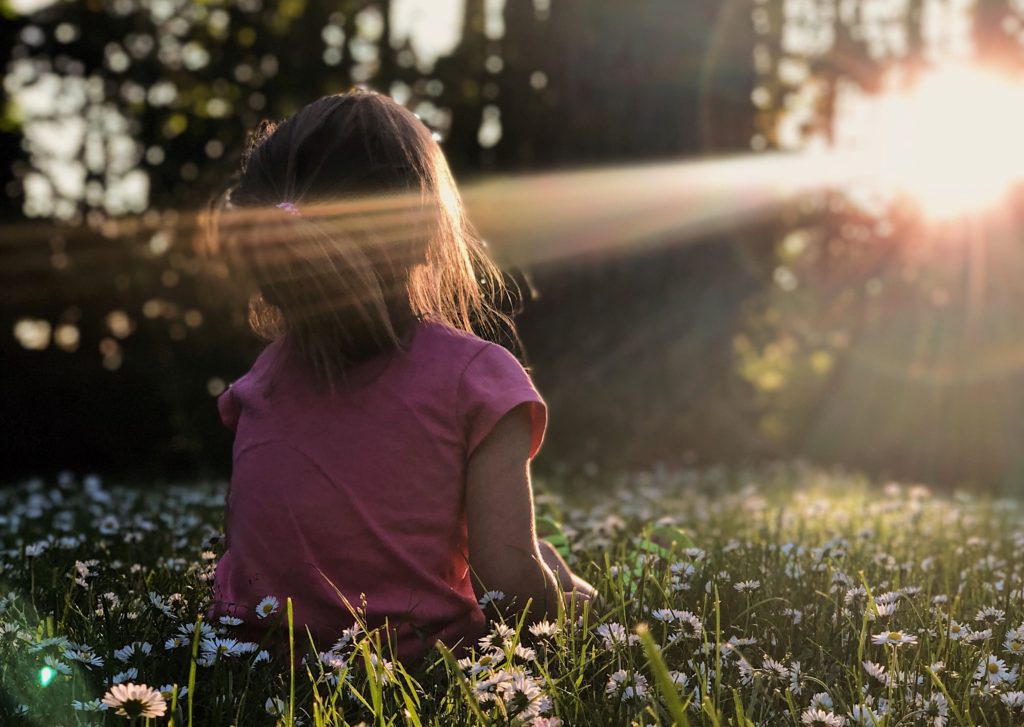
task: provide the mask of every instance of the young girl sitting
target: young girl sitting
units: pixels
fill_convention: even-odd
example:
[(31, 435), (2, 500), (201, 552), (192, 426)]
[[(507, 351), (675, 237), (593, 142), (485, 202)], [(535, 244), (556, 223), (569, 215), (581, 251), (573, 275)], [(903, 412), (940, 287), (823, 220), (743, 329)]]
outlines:
[(223, 196), (213, 240), (235, 277), (251, 287), (249, 319), (254, 331), (271, 340), (250, 370), (218, 398), (223, 423), (235, 431), (232, 478), (226, 517), (226, 548), (215, 572), (215, 611), (244, 618), (249, 637), (260, 637), (264, 614), (291, 597), (297, 638), (306, 641), (306, 627), (320, 648), (327, 648), (355, 623), (351, 608), (361, 608), (368, 628), (386, 627), (401, 660), (418, 658), (438, 640), (454, 648), (470, 644), (486, 630), (478, 600), (487, 590), (504, 592), (499, 607), (527, 613), (528, 620), (554, 618), (569, 598), (585, 602), (595, 594), (535, 533), (529, 462), (543, 442), (546, 406), (519, 362), (501, 346), (481, 340), (473, 331), (511, 325), (491, 303), (506, 291), (464, 216), (461, 201), (441, 149), (418, 117), (387, 97), (369, 92), (352, 92), (316, 100), (278, 126), (263, 125), (246, 155), (239, 181)]

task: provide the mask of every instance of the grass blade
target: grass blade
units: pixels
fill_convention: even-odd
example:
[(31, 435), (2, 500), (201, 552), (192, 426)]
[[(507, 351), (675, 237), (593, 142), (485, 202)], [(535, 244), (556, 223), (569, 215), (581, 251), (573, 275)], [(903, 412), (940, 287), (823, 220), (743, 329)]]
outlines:
[(690, 727), (690, 723), (685, 711), (685, 707), (673, 682), (659, 649), (646, 625), (640, 624), (636, 630), (640, 639), (660, 692), (676, 727)]

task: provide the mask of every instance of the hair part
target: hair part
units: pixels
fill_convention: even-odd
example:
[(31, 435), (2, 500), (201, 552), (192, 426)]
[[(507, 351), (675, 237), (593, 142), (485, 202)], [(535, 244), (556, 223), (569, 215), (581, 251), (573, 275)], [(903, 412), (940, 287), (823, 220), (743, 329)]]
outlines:
[[(508, 336), (516, 340), (514, 324), (501, 307), (518, 304), (518, 291), (509, 288), (468, 219), (447, 161), (429, 129), (412, 113), (385, 95), (359, 90), (320, 98), (279, 124), (264, 121), (252, 135), (244, 153), (239, 179), (212, 203), (207, 239), (210, 251), (223, 257), (233, 278), (249, 290), (249, 325), (264, 340), (285, 336), (319, 379), (333, 386), (350, 368), (378, 353), (401, 348), (403, 334), (420, 318), (490, 338)], [(290, 203), (295, 209), (278, 209), (281, 203)]]

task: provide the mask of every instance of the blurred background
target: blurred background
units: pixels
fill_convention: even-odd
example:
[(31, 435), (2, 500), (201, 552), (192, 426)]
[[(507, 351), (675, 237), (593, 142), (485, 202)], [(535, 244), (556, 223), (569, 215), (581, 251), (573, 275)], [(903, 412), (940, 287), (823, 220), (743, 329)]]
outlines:
[[(235, 173), (248, 132), (263, 118), (281, 119), (318, 96), (360, 85), (390, 94), (435, 130), (490, 247), (528, 294), (520, 324), (528, 363), (551, 408), (551, 429), (537, 468), (555, 471), (804, 458), (907, 479), (1024, 491), (1024, 364), (1021, 154), (1024, 3), (1019, 0), (330, 0), (79, 0), (2, 0), (3, 95), (0, 122), (0, 296), (0, 475), (5, 480), (67, 468), (147, 481), (225, 475), (230, 465), (230, 435), (219, 424), (213, 398), (249, 366), (262, 344), (244, 326), (245, 304), (202, 270), (195, 216)], [(521, 224), (544, 199), (551, 202), (535, 226)], [(594, 225), (592, 216), (612, 208), (615, 225)]]

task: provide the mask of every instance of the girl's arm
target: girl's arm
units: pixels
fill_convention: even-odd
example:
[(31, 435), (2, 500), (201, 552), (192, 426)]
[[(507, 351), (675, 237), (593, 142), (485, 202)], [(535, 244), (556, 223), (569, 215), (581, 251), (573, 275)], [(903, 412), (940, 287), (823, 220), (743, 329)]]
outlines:
[(519, 612), (523, 610), (527, 601), (532, 599), (527, 620), (531, 622), (543, 618), (555, 619), (564, 595), (557, 576), (546, 563), (535, 534), (533, 501), (528, 459), (531, 443), (531, 420), (527, 405), (521, 405), (502, 418), (474, 451), (468, 463), (466, 493), (470, 567), (474, 578), (474, 586), (479, 594), (489, 590), (501, 590), (507, 597), (497, 606)]
[(539, 540), (540, 552), (545, 563), (551, 570), (559, 582), (561, 589), (567, 593), (576, 591), (589, 598), (594, 598), (597, 594), (596, 589), (582, 578), (573, 572), (554, 546), (544, 540)]

